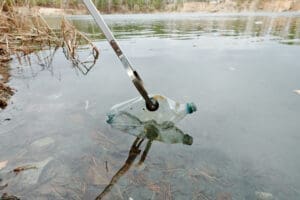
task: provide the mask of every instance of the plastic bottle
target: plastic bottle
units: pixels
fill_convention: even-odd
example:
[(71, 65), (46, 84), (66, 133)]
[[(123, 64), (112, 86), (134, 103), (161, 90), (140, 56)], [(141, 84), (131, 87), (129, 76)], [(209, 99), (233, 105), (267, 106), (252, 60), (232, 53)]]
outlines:
[(181, 104), (161, 95), (150, 95), (153, 99), (157, 101), (159, 105), (158, 109), (155, 111), (149, 111), (146, 107), (144, 99), (138, 97), (116, 105), (112, 107), (110, 112), (108, 114), (108, 118), (107, 122), (114, 128), (119, 130), (130, 134), (136, 136), (161, 141), (167, 143), (181, 143), (191, 145), (193, 141), (192, 137), (188, 135), (183, 133), (180, 129), (175, 126), (175, 123), (183, 119), (187, 114), (191, 114), (197, 110), (195, 104), (191, 103)]
[(136, 117), (143, 122), (151, 120), (155, 120), (156, 123), (160, 124), (164, 122), (171, 122), (176, 123), (184, 118), (188, 114), (194, 113), (197, 109), (194, 103), (181, 104), (161, 95), (149, 95), (158, 102), (159, 106), (156, 111), (149, 111), (146, 107), (145, 102), (142, 97), (138, 97), (116, 105), (112, 107), (108, 117), (110, 117), (120, 112), (121, 111), (126, 112)]
[(110, 117), (107, 121), (111, 126), (111, 127), (127, 133), (141, 138), (147, 138), (151, 140), (155, 140), (163, 142), (172, 144), (177, 143), (182, 143), (190, 146), (193, 142), (193, 138), (189, 135), (183, 133), (180, 129), (175, 126), (173, 122), (163, 122), (162, 124), (158, 124), (155, 120), (151, 120), (144, 122), (141, 121), (136, 117), (124, 111), (121, 111), (116, 114)]

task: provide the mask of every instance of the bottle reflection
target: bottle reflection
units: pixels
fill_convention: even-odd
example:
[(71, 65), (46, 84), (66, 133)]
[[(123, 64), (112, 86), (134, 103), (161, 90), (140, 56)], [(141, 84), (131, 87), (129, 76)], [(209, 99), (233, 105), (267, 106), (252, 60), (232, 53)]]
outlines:
[[(131, 147), (129, 152), (128, 157), (124, 164), (112, 178), (110, 182), (105, 188), (102, 192), (101, 194), (96, 197), (96, 200), (100, 200), (104, 198), (112, 189), (113, 187), (118, 181), (130, 168), (138, 156), (139, 154), (140, 156), (141, 151), (140, 147), (144, 140), (144, 139), (137, 137), (133, 143)], [(144, 150), (138, 163), (138, 165), (142, 165), (145, 160), (151, 147), (153, 140), (149, 139)]]

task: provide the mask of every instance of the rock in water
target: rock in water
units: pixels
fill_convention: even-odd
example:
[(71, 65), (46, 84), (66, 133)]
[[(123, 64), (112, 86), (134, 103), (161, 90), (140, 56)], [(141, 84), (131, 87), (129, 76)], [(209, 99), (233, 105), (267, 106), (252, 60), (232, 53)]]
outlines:
[(257, 200), (273, 200), (273, 195), (270, 193), (264, 192), (260, 192), (259, 191), (255, 192), (255, 193)]
[(44, 137), (46, 138), (39, 139), (35, 141), (31, 144), (34, 148), (35, 147), (41, 148), (49, 145), (54, 143), (55, 142), (54, 139), (53, 139), (50, 137)]
[(0, 198), (0, 200), (20, 200), (18, 197), (11, 195), (6, 194), (8, 193), (4, 193)]
[(42, 161), (34, 163), (31, 163), (27, 166), (33, 166), (37, 169), (33, 169), (24, 171), (18, 175), (16, 181), (20, 184), (26, 186), (31, 186), (37, 184), (41, 173), (46, 165), (54, 158), (50, 157)]

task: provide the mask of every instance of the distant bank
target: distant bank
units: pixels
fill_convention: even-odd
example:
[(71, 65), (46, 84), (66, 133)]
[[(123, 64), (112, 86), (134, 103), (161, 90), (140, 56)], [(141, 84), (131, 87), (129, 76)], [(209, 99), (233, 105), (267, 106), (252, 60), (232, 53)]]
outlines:
[[(135, 3), (134, 0), (131, 0), (131, 5), (121, 0), (95, 0), (96, 5), (101, 12), (106, 14), (113, 13), (146, 13), (169, 12), (205, 12), (209, 13), (216, 12), (228, 13), (245, 12), (277, 12), (300, 11), (300, 0), (200, 0), (196, 1), (176, 0), (151, 0), (137, 1), (140, 3)], [(46, 15), (75, 14), (88, 14), (83, 4), (79, 3), (70, 5), (62, 4), (41, 4), (32, 6), (32, 9), (39, 10), (40, 13)], [(19, 11), (25, 11), (26, 7), (19, 6)]]
[(215, 1), (201, 2), (188, 2), (184, 3), (180, 11), (185, 12), (250, 12), (275, 12), (296, 11), (300, 11), (300, 0), (213, 0)]

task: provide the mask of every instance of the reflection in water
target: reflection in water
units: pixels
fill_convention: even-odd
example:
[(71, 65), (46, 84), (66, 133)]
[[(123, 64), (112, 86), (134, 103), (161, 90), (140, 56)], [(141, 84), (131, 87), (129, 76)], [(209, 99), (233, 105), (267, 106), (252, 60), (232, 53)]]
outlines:
[[(105, 188), (102, 192), (96, 199), (96, 200), (100, 200), (104, 197), (110, 192), (113, 187), (118, 181), (130, 168), (134, 162), (137, 157), (140, 153), (141, 152), (140, 147), (144, 140), (138, 137), (137, 137), (133, 143), (131, 147), (129, 152), (128, 157), (124, 164), (112, 178), (110, 182)], [(138, 163), (138, 165), (142, 165), (145, 160), (150, 149), (152, 144), (152, 140), (148, 140), (147, 144)]]
[[(77, 52), (75, 57), (74, 58), (69, 55), (71, 53), (69, 53), (70, 51), (67, 45), (63, 45), (63, 52), (66, 58), (66, 59), (71, 61), (74, 68), (78, 69), (83, 75), (87, 75), (91, 69), (95, 66), (97, 59), (98, 61), (99, 55), (99, 54), (95, 47), (91, 48), (93, 49), (86, 48), (82, 48), (81, 51), (79, 51)], [(89, 50), (92, 52), (88, 53), (87, 54), (87, 50)]]
[[(37, 77), (40, 73), (46, 71), (50, 72), (51, 76), (55, 76), (53, 62), (57, 53), (60, 54), (61, 48), (57, 47), (51, 47), (42, 51), (32, 53), (23, 57), (17, 57), (18, 63), (22, 66), (17, 69), (19, 75), (24, 79), (29, 79)], [(68, 54), (67, 47), (64, 46), (62, 49), (63, 54), (67, 60), (70, 60), (72, 65), (73, 69), (86, 76), (95, 65), (98, 58), (98, 54), (94, 52), (94, 49), (92, 49), (92, 53), (89, 52), (90, 48), (82, 47), (76, 53), (76, 59), (70, 59), (70, 56)], [(31, 73), (25, 73), (28, 69)], [(40, 67), (32, 67), (32, 65)], [(60, 81), (60, 75), (58, 78)]]
[[(78, 68), (81, 73), (85, 75), (88, 73), (95, 64), (98, 59), (99, 55), (99, 51), (89, 39), (83, 34), (75, 29), (70, 23), (65, 20), (62, 21), (61, 30), (63, 38), (63, 43), (62, 45), (64, 54), (67, 59), (71, 61), (74, 67)], [(84, 51), (80, 51), (78, 51), (80, 45), (85, 45)], [(88, 55), (86, 55), (82, 56), (83, 52)]]
[[(117, 38), (147, 37), (173, 38), (176, 39), (193, 39), (199, 36), (206, 35), (225, 36), (240, 37), (255, 37), (270, 36), (270, 39), (277, 40), (282, 43), (287, 44), (300, 44), (300, 19), (299, 15), (292, 14), (282, 15), (246, 15), (242, 16), (230, 15), (205, 15), (201, 14), (187, 15), (179, 15), (173, 16), (155, 15), (141, 15), (130, 21), (129, 19), (136, 15), (105, 16), (109, 24), (109, 25)], [(104, 37), (92, 19), (85, 16), (80, 17), (71, 17), (70, 19), (75, 26), (80, 30), (87, 33), (90, 38), (99, 39), (103, 39)], [(56, 18), (49, 18), (48, 21), (54, 27), (58, 19)]]

